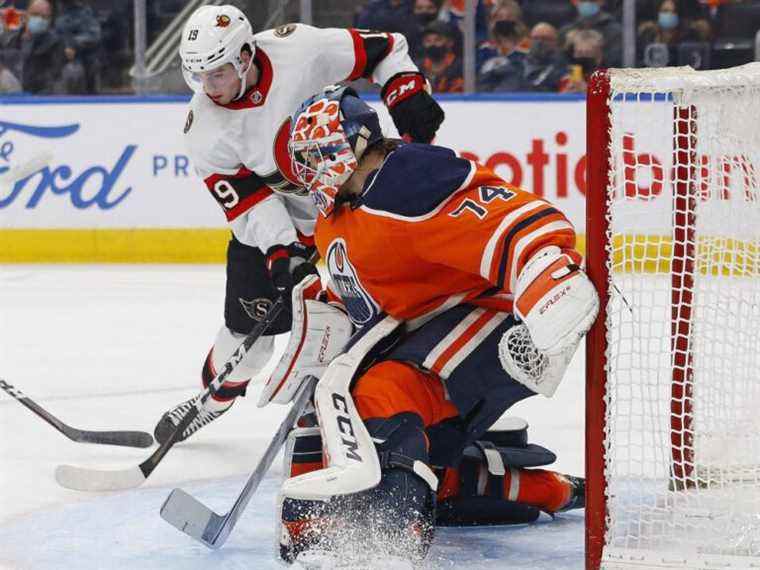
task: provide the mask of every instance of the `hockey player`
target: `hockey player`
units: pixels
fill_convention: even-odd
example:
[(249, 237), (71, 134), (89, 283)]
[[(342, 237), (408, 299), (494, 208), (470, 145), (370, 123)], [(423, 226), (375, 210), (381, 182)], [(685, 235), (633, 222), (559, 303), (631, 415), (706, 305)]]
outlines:
[[(443, 112), (426, 90), (426, 81), (408, 56), (405, 38), (399, 34), (350, 29), (320, 29), (295, 23), (254, 35), (245, 14), (233, 6), (203, 6), (194, 12), (183, 28), (179, 52), (186, 81), (194, 92), (184, 129), (188, 151), (197, 172), (224, 213), (233, 233), (227, 248), (227, 275), (224, 322), (202, 367), (202, 382), (207, 385), (245, 336), (266, 313), (276, 295), (281, 294), (289, 301), (293, 284), (317, 270), (307, 261), (311, 248), (316, 209), (291, 170), (286, 147), (289, 131), (289, 114), (307, 97), (331, 83), (365, 77), (382, 86), (381, 94), (400, 133), (415, 141), (429, 142), (443, 119)], [(290, 330), (290, 314), (286, 310), (253, 347), (219, 392), (207, 401), (204, 410), (180, 436), (181, 441), (226, 411), (238, 396), (244, 395), (250, 378), (264, 366), (273, 352), (273, 336)], [(165, 414), (155, 428), (156, 439), (162, 443), (192, 404), (187, 400)]]
[[(297, 432), (290, 478), (283, 485), (281, 557), (291, 561), (305, 550), (334, 547), (352, 526), (370, 528), (394, 554), (415, 559), (424, 556), (433, 536), (436, 496), (440, 506), (438, 522), (507, 522), (516, 503), (552, 513), (583, 505), (583, 481), (546, 470), (523, 468), (535, 464), (479, 442), (480, 461), (472, 462), (472, 446), (512, 404), (537, 393), (552, 396), (578, 344), (597, 314), (599, 297), (580, 267), (573, 228), (562, 213), (545, 201), (506, 183), (490, 170), (437, 146), (401, 143), (383, 138), (376, 113), (347, 88), (334, 88), (308, 99), (295, 115), (289, 146), (295, 175), (311, 193), (320, 211), (314, 238), (331, 277), (328, 299), (304, 301), (307, 288), (319, 285), (310, 277), (293, 289), (294, 324), (289, 347), (264, 390), (260, 403), (289, 401), (305, 374), (322, 375), (314, 396), (320, 430)], [(326, 366), (349, 319), (358, 329), (342, 354)], [(324, 456), (313, 440), (320, 437)]]

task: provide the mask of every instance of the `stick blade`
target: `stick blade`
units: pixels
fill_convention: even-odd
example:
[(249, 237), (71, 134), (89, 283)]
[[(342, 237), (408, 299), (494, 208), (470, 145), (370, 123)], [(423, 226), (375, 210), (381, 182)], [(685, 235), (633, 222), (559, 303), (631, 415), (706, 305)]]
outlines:
[(134, 467), (129, 469), (110, 471), (89, 469), (68, 465), (61, 465), (56, 468), (55, 475), (56, 481), (63, 487), (74, 490), (90, 492), (105, 491), (115, 491), (131, 489), (139, 486), (147, 479), (139, 467)]
[(138, 431), (88, 431), (80, 430), (71, 438), (78, 442), (141, 448), (147, 448), (153, 445), (154, 439), (149, 433)]
[(174, 489), (166, 499), (160, 511), (160, 516), (170, 524), (182, 532), (213, 549), (217, 548), (222, 545), (217, 543), (216, 539), (223, 524), (225, 517), (218, 515), (192, 496), (181, 489)]

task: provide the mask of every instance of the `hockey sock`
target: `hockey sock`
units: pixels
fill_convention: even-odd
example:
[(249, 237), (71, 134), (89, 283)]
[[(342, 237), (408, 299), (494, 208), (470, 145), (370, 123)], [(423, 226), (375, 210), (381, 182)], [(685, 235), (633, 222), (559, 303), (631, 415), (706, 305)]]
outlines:
[(531, 469), (509, 468), (505, 474), (503, 484), (504, 498), (531, 505), (551, 513), (558, 511), (568, 503), (571, 497), (572, 487), (569, 481), (560, 474), (552, 471), (540, 469)]

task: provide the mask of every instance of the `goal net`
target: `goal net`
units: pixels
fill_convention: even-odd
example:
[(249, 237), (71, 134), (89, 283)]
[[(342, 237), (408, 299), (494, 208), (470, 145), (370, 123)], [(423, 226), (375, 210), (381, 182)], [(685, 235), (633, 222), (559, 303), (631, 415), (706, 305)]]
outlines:
[(612, 70), (597, 73), (590, 82), (588, 102), (587, 266), (602, 298), (602, 313), (587, 339), (587, 568), (760, 568), (760, 63), (725, 70), (698, 72), (686, 67), (651, 70)]

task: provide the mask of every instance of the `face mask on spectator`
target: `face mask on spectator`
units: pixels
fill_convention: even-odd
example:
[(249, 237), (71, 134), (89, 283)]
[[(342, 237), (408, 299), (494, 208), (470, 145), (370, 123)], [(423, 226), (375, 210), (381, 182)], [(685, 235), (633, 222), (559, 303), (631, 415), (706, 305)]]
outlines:
[(415, 16), (419, 24), (423, 27), (429, 24), (435, 20), (438, 14), (434, 12), (423, 12), (415, 14)]
[(550, 45), (546, 42), (542, 40), (533, 40), (529, 52), (529, 56), (531, 60), (539, 62), (544, 62), (550, 59), (553, 55), (553, 51)]
[(666, 29), (673, 29), (677, 27), (679, 21), (678, 14), (671, 12), (658, 12), (658, 24), (661, 28)]
[(593, 1), (580, 1), (577, 6), (578, 14), (583, 18), (589, 18), (597, 15), (600, 10), (600, 5)]
[(429, 46), (424, 49), (425, 55), (433, 61), (437, 62), (441, 61), (444, 57), (446, 53), (446, 48), (443, 46)]
[(49, 27), (49, 20), (40, 16), (30, 16), (27, 23), (27, 28), (31, 34), (38, 34), (47, 31)]

